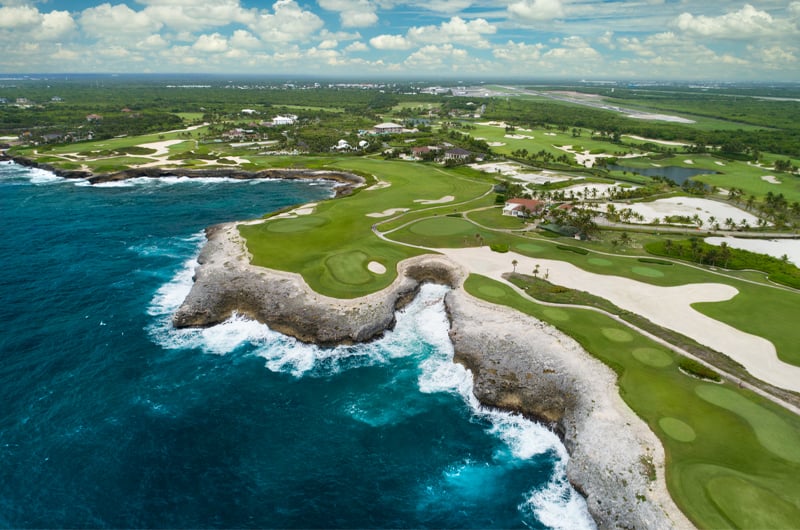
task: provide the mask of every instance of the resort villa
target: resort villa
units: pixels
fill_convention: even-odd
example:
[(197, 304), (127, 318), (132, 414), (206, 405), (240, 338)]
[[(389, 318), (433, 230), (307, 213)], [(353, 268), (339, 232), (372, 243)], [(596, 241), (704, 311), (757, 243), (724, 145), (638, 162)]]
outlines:
[(543, 201), (528, 199), (514, 198), (506, 201), (502, 214), (505, 216), (528, 217), (532, 214), (538, 213), (544, 208), (545, 204)]

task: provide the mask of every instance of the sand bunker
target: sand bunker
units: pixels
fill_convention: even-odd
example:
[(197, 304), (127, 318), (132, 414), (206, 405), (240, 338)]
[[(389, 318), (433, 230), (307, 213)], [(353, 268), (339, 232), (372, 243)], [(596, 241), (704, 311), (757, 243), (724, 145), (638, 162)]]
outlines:
[(407, 212), (410, 208), (393, 208), (391, 209), (387, 209), (382, 212), (378, 212), (366, 214), (367, 217), (378, 218), (387, 217), (397, 213)]
[(383, 181), (378, 181), (373, 185), (365, 189), (365, 191), (370, 191), (377, 190), (390, 187), (391, 183)]
[(158, 142), (139, 144), (138, 147), (150, 149), (154, 149), (156, 152), (148, 156), (157, 157), (162, 156), (168, 154), (169, 152), (168, 148), (175, 145), (185, 142), (187, 140), (179, 139), (175, 139), (173, 140), (166, 140)]
[(488, 142), (487, 146), (488, 145), (492, 147), (506, 146), (505, 145), (507, 144), (503, 142)]
[(451, 202), (456, 198), (450, 194), (439, 199), (432, 200), (420, 199), (414, 200), (415, 203), (419, 203), (424, 205), (428, 205), (441, 204)]
[[(709, 226), (708, 219), (713, 216), (718, 224), (723, 225), (725, 219), (731, 218), (737, 224), (746, 221), (749, 225), (754, 226), (759, 222), (757, 217), (727, 203), (694, 197), (672, 197), (649, 202), (642, 202), (630, 204), (615, 204), (617, 210), (627, 208), (643, 216), (645, 223), (650, 223), (657, 218), (661, 220), (667, 216), (684, 216), (692, 218), (695, 214), (699, 215), (705, 226)], [(606, 204), (601, 204), (597, 207), (602, 211), (606, 211)]]
[(689, 165), (693, 165), (694, 163), (694, 161), (689, 159), (685, 160), (684, 159), (684, 163)]
[(528, 135), (507, 134), (503, 137), (511, 139), (533, 139), (536, 137)]
[(766, 175), (761, 177), (761, 180), (765, 181), (772, 184), (781, 184), (781, 181), (776, 178), (775, 176), (770, 175)]
[(800, 266), (800, 240), (796, 239), (774, 239), (770, 240), (762, 239), (744, 239), (732, 237), (709, 237), (704, 240), (709, 244), (718, 245), (724, 241), (730, 247), (769, 255), (780, 259), (785, 255), (795, 265)]
[(512, 260), (517, 260), (516, 270), (529, 273), (538, 264), (540, 272), (546, 272), (550, 281), (555, 284), (586, 291), (606, 299), (622, 308), (643, 316), (654, 323), (679, 332), (727, 355), (744, 366), (752, 375), (769, 383), (795, 392), (800, 391), (800, 367), (790, 365), (779, 360), (774, 345), (764, 338), (746, 333), (694, 310), (691, 305), (698, 302), (726, 301), (739, 293), (733, 286), (714, 283), (692, 284), (668, 287), (657, 286), (617, 276), (594, 274), (562, 261), (532, 258), (511, 252), (503, 254), (495, 253), (486, 247), (461, 249), (434, 249), (449, 257), (470, 271), (507, 283), (501, 276), (512, 271)]
[(372, 261), (368, 263), (367, 267), (370, 272), (381, 275), (386, 273), (386, 267), (378, 262)]
[(295, 218), (299, 216), (308, 215), (313, 214), (318, 203), (308, 203), (290, 211), (286, 212), (273, 216), (273, 219), (278, 219)]
[(725, 165), (724, 163), (719, 161), (718, 161), (713, 162), (717, 165), (722, 166), (724, 167)]

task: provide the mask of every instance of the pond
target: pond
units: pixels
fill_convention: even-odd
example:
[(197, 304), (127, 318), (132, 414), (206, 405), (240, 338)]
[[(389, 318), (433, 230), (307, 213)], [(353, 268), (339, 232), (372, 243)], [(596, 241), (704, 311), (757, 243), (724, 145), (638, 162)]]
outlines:
[(687, 168), (678, 166), (654, 167), (646, 168), (637, 168), (612, 164), (607, 165), (608, 170), (625, 171), (651, 177), (665, 177), (680, 185), (692, 177), (701, 174), (716, 174), (717, 172), (711, 170), (691, 168)]

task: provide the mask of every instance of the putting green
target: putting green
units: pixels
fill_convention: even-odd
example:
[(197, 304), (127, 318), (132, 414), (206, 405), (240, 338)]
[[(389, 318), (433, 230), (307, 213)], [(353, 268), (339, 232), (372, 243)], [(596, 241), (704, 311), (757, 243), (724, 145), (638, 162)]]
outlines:
[(664, 276), (664, 273), (662, 271), (647, 267), (636, 266), (631, 268), (632, 272), (639, 275), (652, 278), (659, 278)]
[[(739, 528), (796, 528), (800, 517), (800, 510), (794, 505), (788, 502), (772, 491), (758, 486), (747, 480), (730, 475), (722, 475), (713, 478), (706, 483), (706, 489), (714, 504)], [(753, 508), (759, 506), (769, 506), (770, 510), (757, 510)]]
[(503, 298), (505, 295), (505, 291), (501, 288), (490, 285), (481, 285), (478, 289), (480, 293), (492, 298)]
[(447, 236), (465, 234), (471, 234), (475, 232), (474, 226), (470, 223), (460, 218), (444, 217), (440, 217), (433, 219), (425, 219), (410, 226), (409, 229), (414, 234), (426, 236)]
[(777, 415), (731, 390), (715, 385), (706, 384), (695, 387), (696, 394), (704, 400), (735, 413), (742, 417), (750, 424), (762, 446), (777, 456), (794, 463), (800, 463), (800, 434)]
[(639, 361), (646, 365), (658, 368), (662, 368), (671, 365), (673, 361), (670, 355), (663, 351), (654, 348), (644, 347), (637, 348), (632, 351), (632, 355)]
[(348, 251), (329, 256), (325, 261), (325, 266), (334, 278), (341, 283), (352, 285), (360, 285), (372, 281), (372, 276), (368, 270), (367, 265), (370, 259), (366, 254), (360, 251)]
[(601, 331), (604, 336), (610, 340), (616, 342), (629, 342), (633, 341), (633, 336), (628, 332), (624, 330), (617, 328), (602, 328)]
[(693, 428), (686, 423), (676, 418), (670, 417), (663, 417), (658, 420), (658, 423), (662, 430), (669, 436), (675, 440), (682, 442), (690, 442), (696, 440), (696, 434)]
[(604, 267), (613, 265), (612, 261), (606, 259), (593, 257), (588, 259), (587, 262), (591, 264)]
[(546, 317), (551, 319), (555, 321), (559, 321), (561, 322), (570, 320), (569, 314), (564, 311), (560, 309), (554, 308), (546, 308), (541, 311)]
[(522, 243), (515, 245), (515, 248), (523, 252), (536, 253), (545, 250), (543, 246), (530, 243)]
[(327, 220), (321, 217), (315, 216), (304, 216), (290, 219), (278, 219), (273, 221), (269, 221), (266, 225), (269, 231), (279, 233), (292, 233), (308, 231), (327, 224)]

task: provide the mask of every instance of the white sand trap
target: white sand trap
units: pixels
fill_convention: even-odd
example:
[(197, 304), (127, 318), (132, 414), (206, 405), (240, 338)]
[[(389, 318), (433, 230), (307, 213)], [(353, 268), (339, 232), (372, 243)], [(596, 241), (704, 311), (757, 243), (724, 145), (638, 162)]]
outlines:
[[(708, 218), (712, 216), (716, 218), (716, 222), (723, 226), (726, 219), (731, 218), (739, 225), (743, 220), (754, 227), (758, 222), (758, 217), (726, 203), (693, 197), (671, 197), (650, 202), (642, 202), (630, 204), (615, 204), (617, 210), (627, 208), (643, 216), (645, 223), (650, 223), (657, 218), (661, 220), (666, 216), (687, 216), (691, 218), (696, 214), (700, 216), (705, 225), (709, 227)], [(602, 204), (597, 207), (605, 212), (606, 205)]]
[(694, 161), (689, 159), (685, 160), (684, 159), (684, 163), (689, 165), (693, 165), (694, 163)]
[(432, 200), (420, 199), (414, 200), (415, 203), (419, 203), (425, 205), (431, 205), (448, 203), (453, 201), (456, 198), (450, 194), (439, 199)]
[(308, 203), (292, 211), (297, 215), (309, 215), (313, 213), (318, 203)]
[(724, 163), (719, 161), (718, 161), (713, 162), (717, 165), (722, 166), (724, 167), (725, 165)]
[(536, 138), (534, 136), (526, 135), (511, 134), (508, 134), (504, 135), (505, 138), (521, 140), (522, 139), (532, 139)]
[(381, 275), (386, 273), (386, 267), (378, 262), (372, 261), (368, 263), (367, 267), (370, 272)]
[(765, 181), (772, 184), (781, 184), (781, 181), (776, 178), (775, 176), (770, 175), (766, 175), (761, 177), (761, 180)]
[(153, 157), (162, 156), (168, 154), (168, 148), (175, 145), (188, 141), (181, 139), (174, 139), (172, 140), (166, 140), (158, 142), (139, 144), (138, 147), (141, 147), (156, 150), (156, 153), (147, 156), (155, 156)]
[(488, 145), (492, 147), (506, 146), (505, 145), (507, 144), (503, 142), (488, 142), (487, 146)]
[(549, 136), (554, 137), (558, 135), (555, 133), (545, 133), (544, 132), (545, 136)]
[(691, 145), (682, 142), (668, 141), (664, 140), (654, 139), (644, 137), (635, 135), (622, 135), (633, 139), (646, 142), (659, 144), (663, 145), (678, 146), (686, 146)]
[(372, 213), (366, 214), (367, 217), (378, 218), (387, 217), (399, 213), (407, 212), (410, 208), (391, 208), (393, 209), (388, 209), (381, 212)]
[(517, 272), (530, 273), (537, 264), (541, 273), (547, 273), (549, 280), (555, 284), (585, 291), (607, 299), (621, 308), (641, 315), (657, 324), (676, 331), (729, 356), (743, 365), (754, 376), (773, 385), (796, 392), (800, 391), (800, 367), (787, 364), (778, 359), (774, 345), (768, 340), (739, 330), (694, 310), (691, 305), (698, 302), (726, 301), (739, 293), (733, 286), (714, 283), (692, 284), (669, 287), (656, 286), (622, 277), (590, 273), (566, 262), (532, 258), (511, 252), (501, 254), (482, 247), (461, 249), (434, 249), (453, 260), (471, 272), (483, 275), (508, 284), (501, 275), (512, 271), (512, 260), (517, 260)]
[(785, 254), (791, 262), (800, 267), (800, 240), (796, 239), (774, 239), (770, 240), (762, 239), (743, 239), (732, 237), (711, 237), (704, 239), (708, 244), (719, 245), (724, 241), (730, 247), (764, 254), (781, 259)]
[(370, 191), (382, 189), (387, 188), (391, 186), (391, 183), (383, 181), (378, 181), (373, 185), (365, 189), (365, 191)]

